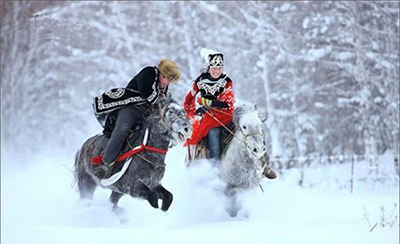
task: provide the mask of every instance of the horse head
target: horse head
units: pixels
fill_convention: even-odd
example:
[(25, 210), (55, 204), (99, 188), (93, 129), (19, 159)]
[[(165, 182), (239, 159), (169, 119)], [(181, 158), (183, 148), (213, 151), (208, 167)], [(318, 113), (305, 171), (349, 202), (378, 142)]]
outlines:
[(233, 115), (233, 120), (236, 129), (236, 133), (241, 139), (244, 143), (247, 151), (250, 157), (254, 158), (259, 159), (265, 154), (266, 150), (266, 145), (262, 128), (262, 123), (266, 121), (267, 117), (267, 114), (262, 114), (257, 111), (257, 106), (255, 105), (244, 104), (236, 108)]
[(192, 127), (190, 121), (185, 112), (182, 106), (177, 103), (174, 99), (169, 97), (159, 99), (161, 100), (158, 102), (159, 108), (160, 122), (171, 135), (176, 142), (183, 142), (187, 140), (190, 136), (192, 131)]

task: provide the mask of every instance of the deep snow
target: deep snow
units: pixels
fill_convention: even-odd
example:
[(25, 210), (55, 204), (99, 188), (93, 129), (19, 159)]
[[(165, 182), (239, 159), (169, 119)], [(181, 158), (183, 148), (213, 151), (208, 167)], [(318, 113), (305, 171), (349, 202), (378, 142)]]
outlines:
[[(70, 170), (73, 164), (73, 153), (41, 153), (30, 159), (27, 167), (14, 166), (19, 162), (11, 162), (10, 158), (2, 157), (1, 186), (1, 244), (92, 243), (232, 243), (264, 243), (345, 244), (395, 244), (399, 242), (399, 223), (395, 216), (399, 216), (399, 185), (372, 185), (360, 180), (364, 175), (363, 165), (355, 165), (356, 178), (352, 195), (349, 190), (350, 164), (319, 167), (305, 170), (304, 187), (299, 187), (297, 183), (300, 175), (298, 170), (287, 171), (276, 180), (263, 182), (264, 193), (258, 188), (252, 191), (241, 194), (240, 198), (243, 203), (243, 208), (238, 217), (233, 219), (228, 216), (225, 211), (226, 200), (218, 192), (224, 185), (217, 178), (217, 172), (205, 161), (189, 168), (184, 165), (185, 150), (179, 145), (167, 154), (167, 171), (162, 184), (174, 194), (174, 202), (167, 213), (154, 209), (145, 201), (125, 196), (120, 201), (120, 206), (126, 210), (123, 214), (117, 214), (111, 211), (111, 206), (107, 200), (110, 190), (98, 188), (92, 201), (79, 202), (78, 193), (73, 187), (73, 178)], [(386, 222), (394, 223), (394, 227), (382, 227), (381, 222), (382, 207), (384, 207)], [(375, 223), (379, 223), (371, 233), (370, 230)]]

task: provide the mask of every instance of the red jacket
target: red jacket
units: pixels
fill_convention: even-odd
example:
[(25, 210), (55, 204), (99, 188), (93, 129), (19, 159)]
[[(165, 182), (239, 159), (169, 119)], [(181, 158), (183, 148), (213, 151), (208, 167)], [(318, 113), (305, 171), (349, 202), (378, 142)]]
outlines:
[[(234, 101), (235, 99), (231, 80), (227, 75), (223, 75), (218, 79), (212, 79), (208, 73), (200, 75), (195, 81), (193, 81), (191, 90), (186, 95), (183, 105), (186, 112), (190, 119), (194, 119), (196, 109), (195, 102), (197, 93), (201, 93), (201, 97), (209, 99), (215, 99), (221, 102), (228, 104), (228, 108), (222, 108), (212, 107), (199, 119), (195, 119), (193, 125), (193, 130), (192, 135), (185, 145), (187, 144), (196, 145), (201, 139), (205, 137), (212, 128), (221, 127), (221, 124), (226, 125), (231, 122), (234, 109)], [(208, 113), (212, 114), (216, 119), (210, 116)]]

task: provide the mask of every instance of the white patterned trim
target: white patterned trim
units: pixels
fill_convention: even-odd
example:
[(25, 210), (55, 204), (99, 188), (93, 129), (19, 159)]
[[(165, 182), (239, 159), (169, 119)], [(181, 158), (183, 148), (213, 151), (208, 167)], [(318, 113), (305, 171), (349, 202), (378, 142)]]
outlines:
[(101, 110), (112, 108), (118, 106), (130, 104), (130, 103), (143, 101), (143, 99), (142, 98), (138, 96), (134, 97), (131, 97), (127, 99), (120, 101), (113, 102), (105, 104), (103, 102), (103, 98), (104, 97), (100, 96), (98, 98), (98, 109)]
[(158, 75), (158, 71), (155, 67), (156, 77), (152, 86), (152, 90), (153, 90), (152, 94), (147, 98), (147, 101), (151, 102), (149, 103), (153, 103), (158, 100), (152, 101), (158, 96), (159, 90), (158, 92), (157, 81)]
[(151, 103), (155, 102), (153, 101), (157, 96), (159, 92), (157, 87), (156, 87), (157, 85), (155, 81), (152, 86), (153, 91), (152, 94), (146, 99)]
[(206, 91), (208, 93), (213, 95), (221, 88), (226, 87), (224, 86), (228, 83), (226, 82), (225, 77), (222, 79), (220, 79), (216, 81), (215, 82), (213, 85), (209, 84), (207, 84), (213, 82), (208, 79), (204, 79), (199, 81), (197, 84), (197, 85), (200, 90), (202, 89)]
[(115, 99), (119, 98), (123, 96), (125, 92), (125, 89), (121, 88), (118, 88), (116, 91), (112, 92), (112, 90), (105, 92), (106, 95), (113, 99)]
[(196, 81), (193, 81), (192, 84), (192, 89), (189, 91), (191, 91), (191, 95), (194, 96), (196, 96), (196, 91), (194, 90), (194, 86)]
[(227, 93), (232, 90), (233, 90), (232, 87), (228, 87), (227, 89), (226, 87), (223, 93)]

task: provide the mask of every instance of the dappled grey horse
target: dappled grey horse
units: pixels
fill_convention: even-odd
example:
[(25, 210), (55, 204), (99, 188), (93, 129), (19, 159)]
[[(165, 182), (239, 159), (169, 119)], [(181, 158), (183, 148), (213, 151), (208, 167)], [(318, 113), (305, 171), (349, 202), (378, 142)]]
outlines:
[(245, 104), (236, 108), (233, 115), (233, 120), (235, 127), (234, 137), (230, 143), (224, 157), (222, 158), (220, 167), (221, 177), (223, 181), (227, 183), (227, 187), (225, 193), (230, 199), (230, 205), (227, 210), (231, 217), (236, 216), (241, 207), (236, 198), (238, 190), (254, 189), (259, 186), (262, 180), (265, 167), (269, 167), (266, 164), (265, 157), (268, 156), (266, 148), (264, 133), (261, 124), (267, 120), (267, 114), (259, 113), (256, 105)]
[[(225, 138), (223, 140), (226, 153), (222, 153), (220, 164), (215, 164), (219, 169), (221, 178), (227, 185), (224, 193), (229, 198), (231, 205), (227, 210), (231, 216), (235, 216), (240, 207), (236, 200), (237, 192), (241, 190), (252, 189), (259, 186), (262, 180), (264, 170), (268, 169), (267, 163), (269, 156), (266, 151), (266, 147), (262, 125), (267, 120), (267, 114), (259, 113), (256, 105), (244, 104), (235, 108), (233, 116), (234, 132), (231, 126), (224, 126), (224, 134), (230, 134), (231, 141), (227, 142)], [(188, 155), (186, 159), (188, 167), (195, 160), (207, 158), (208, 153), (204, 142), (201, 142), (197, 145), (189, 145)]]
[(225, 155), (221, 161), (221, 178), (232, 187), (235, 187), (245, 189), (258, 187), (262, 179), (264, 167), (266, 166), (262, 159), (266, 151), (266, 146), (262, 127), (262, 123), (266, 120), (266, 116), (261, 117), (257, 110), (256, 105), (250, 105), (246, 104), (236, 108), (233, 115), (233, 120), (235, 127), (234, 137), (233, 138), (229, 145)]
[[(185, 141), (191, 133), (191, 125), (182, 107), (171, 98), (162, 98), (152, 114), (146, 118), (145, 125), (141, 130), (137, 131), (138, 139), (135, 141), (128, 141), (129, 146), (129, 150), (142, 147), (150, 148), (136, 154), (122, 162), (117, 162), (119, 169), (122, 168), (119, 176), (113, 181), (101, 180), (92, 173), (96, 166), (93, 164), (92, 159), (98, 149), (98, 144), (104, 139), (104, 135), (96, 135), (86, 140), (76, 155), (75, 166), (75, 177), (81, 198), (91, 198), (96, 187), (100, 186), (108, 188), (112, 190), (110, 200), (116, 208), (120, 198), (125, 194), (138, 198), (146, 199), (154, 208), (158, 208), (158, 199), (162, 200), (161, 210), (167, 211), (172, 203), (173, 195), (161, 185), (161, 181), (164, 175), (165, 169), (165, 153), (160, 153), (160, 151), (165, 151), (172, 145), (176, 145), (176, 143)], [(110, 179), (119, 174), (115, 173)], [(121, 176), (124, 169), (125, 171)]]

